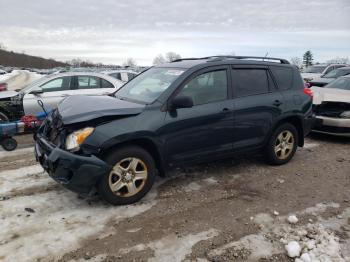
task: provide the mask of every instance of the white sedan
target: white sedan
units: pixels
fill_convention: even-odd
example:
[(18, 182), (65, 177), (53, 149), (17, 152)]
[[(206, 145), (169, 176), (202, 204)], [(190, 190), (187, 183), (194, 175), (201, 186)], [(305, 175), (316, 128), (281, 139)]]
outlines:
[(39, 99), (43, 102), (44, 108), (48, 111), (57, 107), (58, 103), (68, 96), (77, 95), (108, 95), (118, 90), (123, 84), (123, 82), (105, 74), (89, 72), (85, 73), (81, 72), (68, 72), (65, 73), (49, 75), (38, 80), (32, 83), (26, 87), (18, 91), (6, 91), (0, 92), (0, 121), (18, 120), (23, 115), (35, 115), (43, 111), (42, 107), (38, 104)]

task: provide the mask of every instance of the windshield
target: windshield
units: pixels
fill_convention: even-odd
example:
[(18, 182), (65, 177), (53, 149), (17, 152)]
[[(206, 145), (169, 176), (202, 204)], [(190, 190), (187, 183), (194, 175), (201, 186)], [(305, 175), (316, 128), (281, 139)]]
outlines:
[(350, 78), (348, 77), (342, 77), (333, 81), (324, 87), (327, 88), (332, 88), (337, 89), (350, 90)]
[(301, 72), (304, 73), (321, 73), (325, 70), (327, 66), (310, 66), (306, 68)]
[(127, 83), (116, 93), (116, 97), (127, 100), (138, 101), (148, 104), (153, 102), (184, 72), (184, 69), (174, 68), (151, 68), (145, 72), (140, 75), (136, 77), (131, 81)]
[(43, 82), (47, 79), (47, 75), (46, 77), (42, 77), (32, 82), (24, 87), (20, 90), (21, 93), (25, 93), (31, 89), (32, 87), (36, 86), (42, 82)]
[(346, 75), (350, 73), (350, 70), (339, 69), (335, 69), (328, 73), (323, 76), (325, 78), (338, 78), (338, 77)]

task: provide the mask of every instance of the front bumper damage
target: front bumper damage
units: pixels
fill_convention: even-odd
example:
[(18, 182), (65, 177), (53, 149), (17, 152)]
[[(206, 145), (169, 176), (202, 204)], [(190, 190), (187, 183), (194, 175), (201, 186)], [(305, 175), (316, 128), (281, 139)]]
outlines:
[(316, 122), (314, 126), (313, 131), (317, 132), (341, 136), (350, 136), (350, 118), (345, 118), (341, 116), (344, 111), (350, 111), (350, 103), (338, 102), (330, 101), (326, 101), (314, 106), (314, 110), (316, 114)]
[(314, 132), (329, 134), (340, 136), (345, 136), (350, 137), (350, 119), (346, 119), (330, 117), (322, 116), (316, 116), (316, 122), (313, 129)]
[(36, 141), (35, 148), (35, 155), (37, 160), (48, 174), (56, 181), (68, 189), (78, 193), (88, 193), (92, 190), (103, 175), (110, 172), (111, 168), (108, 164), (95, 156), (84, 156), (68, 152), (57, 147), (38, 134), (35, 136)]

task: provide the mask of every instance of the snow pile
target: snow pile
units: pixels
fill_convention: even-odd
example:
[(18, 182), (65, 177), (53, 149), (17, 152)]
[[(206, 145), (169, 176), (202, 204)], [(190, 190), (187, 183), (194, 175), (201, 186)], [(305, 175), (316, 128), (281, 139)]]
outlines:
[(296, 262), (333, 261), (341, 262), (350, 261), (350, 253), (349, 251), (350, 241), (341, 244), (339, 237), (335, 236), (335, 231), (346, 230), (350, 231), (350, 227), (348, 224), (348, 218), (350, 221), (350, 208), (346, 209), (340, 216), (332, 217), (325, 220), (319, 216), (329, 208), (339, 208), (339, 204), (330, 203), (328, 204), (318, 204), (313, 207), (309, 208), (297, 213), (300, 215), (314, 215), (318, 218), (315, 223), (301, 224), (296, 215), (292, 215), (285, 217), (279, 217), (264, 213), (256, 215), (253, 220), (251, 218), (251, 223), (255, 223), (260, 230), (259, 233), (246, 236), (240, 239), (213, 250), (208, 254), (208, 258), (216, 261), (227, 260), (234, 260), (229, 254), (237, 254), (244, 249), (247, 256), (242, 259), (249, 261), (256, 261), (260, 259), (265, 259), (274, 255), (284, 253), (290, 257), (295, 259)]
[(218, 231), (213, 229), (195, 234), (191, 234), (181, 237), (175, 235), (170, 235), (158, 240), (151, 242), (147, 244), (139, 244), (134, 246), (130, 248), (118, 250), (122, 254), (127, 254), (134, 251), (139, 252), (147, 249), (148, 247), (154, 251), (154, 257), (147, 260), (150, 262), (157, 262), (170, 261), (168, 262), (177, 261), (183, 261), (186, 257), (186, 255), (190, 254), (194, 245), (201, 241), (209, 239), (214, 237), (218, 235)]
[(4, 74), (5, 75), (0, 75), (0, 82), (6, 82), (10, 79), (18, 75), (19, 73), (19, 71), (18, 70), (14, 70), (10, 73)]
[[(289, 257), (294, 258), (300, 256), (299, 260), (295, 261), (339, 261), (346, 261), (341, 255), (341, 248), (338, 237), (334, 236), (334, 233), (326, 229), (320, 224), (314, 225), (309, 224), (307, 227), (307, 233), (305, 236), (301, 236), (299, 241), (291, 241), (286, 245), (286, 249)], [(288, 236), (291, 238), (295, 238), (297, 234)], [(285, 240), (282, 240), (283, 243)]]

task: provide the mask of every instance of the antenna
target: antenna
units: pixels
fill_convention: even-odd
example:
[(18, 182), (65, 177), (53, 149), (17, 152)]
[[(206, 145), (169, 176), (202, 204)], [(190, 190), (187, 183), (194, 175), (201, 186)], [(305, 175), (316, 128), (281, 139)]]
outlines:
[(263, 60), (263, 62), (269, 53), (267, 52), (264, 57)]

